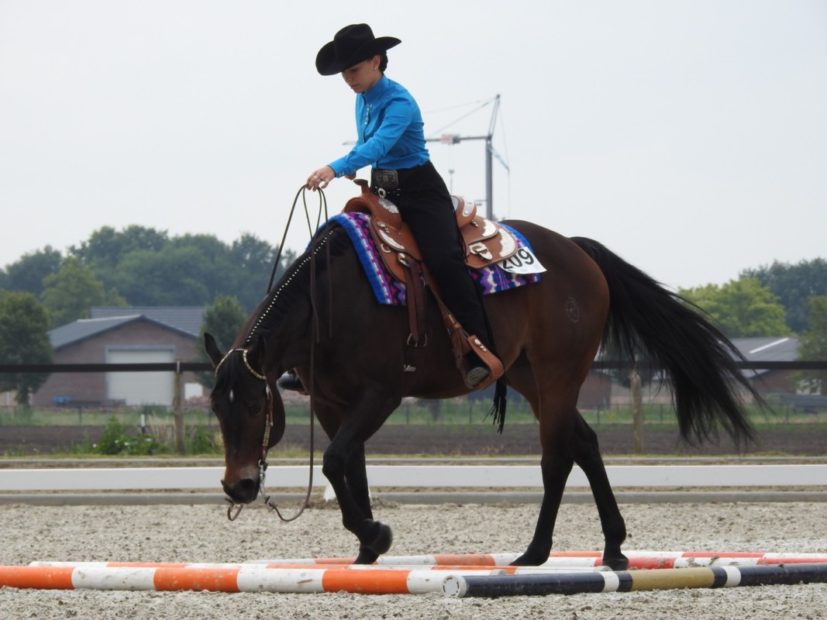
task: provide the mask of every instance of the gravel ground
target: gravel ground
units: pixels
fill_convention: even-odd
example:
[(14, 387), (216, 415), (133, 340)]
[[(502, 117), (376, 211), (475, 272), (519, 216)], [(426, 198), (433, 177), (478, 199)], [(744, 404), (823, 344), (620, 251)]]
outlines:
[[(409, 596), (366, 596), (343, 594), (232, 594), (197, 592), (137, 592), (0, 590), (0, 615), (4, 618), (246, 618), (559, 618), (574, 619), (703, 617), (707, 619), (740, 617), (754, 619), (823, 618), (827, 612), (827, 584), (813, 585), (575, 595), (500, 599), (448, 599), (439, 595)], [(82, 560), (241, 562), (252, 559), (353, 554), (356, 541), (341, 528), (338, 510), (312, 508), (296, 521), (285, 525), (264, 509), (248, 509), (233, 523), (227, 521), (221, 506), (85, 506), (43, 507), (0, 505), (3, 536), (0, 564), (25, 564), (34, 560)], [(667, 504), (622, 506), (630, 533), (627, 549), (827, 552), (827, 502), (778, 504)], [(444, 552), (520, 552), (532, 534), (537, 506), (505, 505), (379, 506), (376, 517), (394, 527), (393, 555)], [(555, 542), (556, 549), (598, 549), (603, 546), (595, 509), (590, 505), (564, 504), (561, 509)]]

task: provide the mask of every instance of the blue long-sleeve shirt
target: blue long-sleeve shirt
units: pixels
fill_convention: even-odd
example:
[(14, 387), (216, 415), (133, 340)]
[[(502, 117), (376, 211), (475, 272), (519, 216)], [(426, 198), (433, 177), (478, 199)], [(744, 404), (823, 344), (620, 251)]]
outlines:
[(329, 164), (337, 176), (350, 175), (366, 165), (384, 169), (407, 169), (429, 162), (429, 154), (425, 145), (423, 120), (417, 103), (404, 87), (383, 75), (377, 83), (366, 92), (358, 94), (356, 98), (355, 111), (358, 139), (357, 143), (349, 153)]

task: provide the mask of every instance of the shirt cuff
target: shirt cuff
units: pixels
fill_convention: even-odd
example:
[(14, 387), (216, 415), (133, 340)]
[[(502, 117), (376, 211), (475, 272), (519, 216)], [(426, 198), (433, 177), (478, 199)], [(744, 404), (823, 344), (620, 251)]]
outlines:
[(327, 165), (335, 172), (336, 178), (344, 176), (348, 172), (345, 168), (344, 157), (339, 159)]

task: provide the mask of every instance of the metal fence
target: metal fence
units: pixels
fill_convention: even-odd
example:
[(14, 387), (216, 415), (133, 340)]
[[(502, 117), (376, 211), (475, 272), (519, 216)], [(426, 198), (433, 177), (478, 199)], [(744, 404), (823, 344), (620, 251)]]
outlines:
[[(208, 372), (212, 370), (210, 363), (177, 361), (161, 363), (117, 363), (27, 364), (0, 364), (0, 373), (16, 374), (27, 373), (47, 374), (56, 373), (99, 373), (122, 372), (172, 372), (175, 377), (174, 397), (172, 411), (175, 422), (176, 444), (183, 445), (184, 433), (183, 374), (187, 372)], [(813, 361), (768, 361), (748, 361), (737, 362), (737, 368), (746, 371), (785, 371), (820, 372), (827, 371), (827, 360)], [(774, 401), (787, 413), (792, 411), (809, 413), (827, 411), (827, 396), (787, 393), (774, 395)], [(631, 362), (624, 362), (600, 360), (594, 362), (593, 369), (605, 371), (612, 370), (631, 370), (636, 367)], [(657, 407), (668, 408), (668, 402), (657, 402), (656, 398), (647, 396), (647, 405)], [(621, 402), (624, 407), (634, 407), (635, 401), (634, 395), (627, 399), (615, 399), (613, 394), (614, 402)], [(471, 419), (477, 407), (470, 403), (464, 417)], [(68, 402), (66, 408), (77, 408), (77, 403)], [(596, 414), (599, 425), (601, 413), (599, 409)], [(646, 366), (637, 366), (641, 372), (645, 372)], [(660, 397), (668, 399), (668, 391), (662, 390), (667, 394)], [(403, 410), (407, 418), (411, 414)]]

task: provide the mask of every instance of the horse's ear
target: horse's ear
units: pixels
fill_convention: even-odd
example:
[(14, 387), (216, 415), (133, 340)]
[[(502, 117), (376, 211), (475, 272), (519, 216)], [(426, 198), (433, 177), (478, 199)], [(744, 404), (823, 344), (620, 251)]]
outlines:
[(220, 351), (214, 338), (211, 334), (205, 332), (204, 339), (205, 349), (213, 364), (213, 368), (216, 368), (225, 355)]

